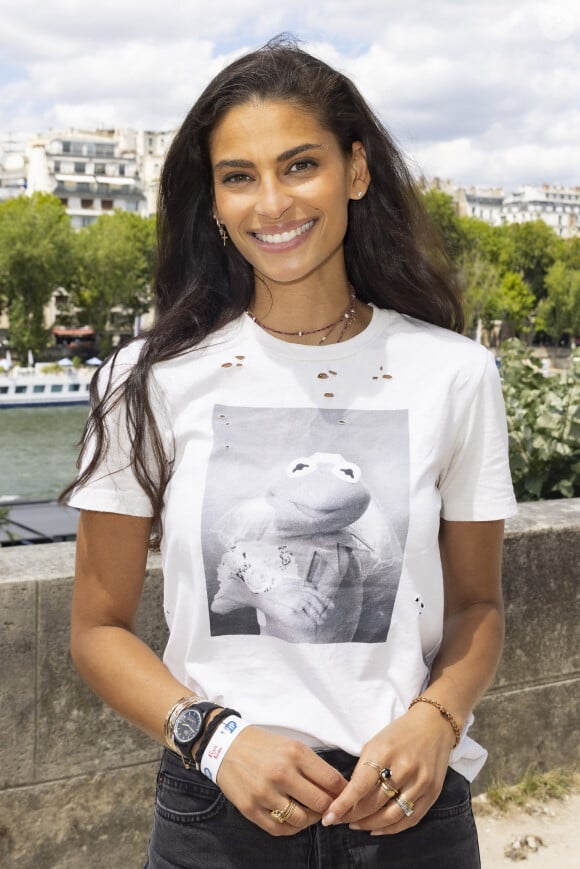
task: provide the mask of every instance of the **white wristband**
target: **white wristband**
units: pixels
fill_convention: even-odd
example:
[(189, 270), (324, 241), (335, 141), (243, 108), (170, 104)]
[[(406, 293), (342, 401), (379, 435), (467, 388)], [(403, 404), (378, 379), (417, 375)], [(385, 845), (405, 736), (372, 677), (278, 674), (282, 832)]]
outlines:
[(203, 774), (213, 782), (217, 782), (217, 775), (222, 762), (226, 754), (232, 743), (249, 724), (237, 716), (232, 715), (222, 721), (212, 737), (201, 758), (200, 769)]

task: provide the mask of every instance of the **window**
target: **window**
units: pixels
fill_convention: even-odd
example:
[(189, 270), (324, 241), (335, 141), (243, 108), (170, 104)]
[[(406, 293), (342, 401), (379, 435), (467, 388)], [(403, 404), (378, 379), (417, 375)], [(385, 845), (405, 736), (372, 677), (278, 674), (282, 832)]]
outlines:
[(26, 394), (27, 390), (27, 386), (25, 385), (17, 385), (15, 388), (15, 394)]
[(59, 393), (63, 391), (63, 384), (52, 384), (50, 389), (51, 393)]
[(68, 198), (60, 197), (60, 201), (63, 206), (66, 207), (68, 206)]
[(68, 392), (78, 392), (80, 389), (80, 384), (76, 383), (72, 383), (68, 385)]
[(62, 143), (62, 149), (63, 153), (71, 153), (71, 142), (67, 141), (66, 141)]
[(114, 145), (109, 144), (98, 143), (94, 145), (94, 154), (99, 157), (114, 157)]
[(104, 199), (102, 200), (101, 201), (101, 207), (103, 211), (113, 210), (114, 205), (113, 200)]
[(74, 165), (74, 172), (77, 173), (84, 174), (85, 172), (85, 168), (86, 164), (82, 162), (75, 162)]
[(56, 173), (61, 171), (61, 161), (57, 160), (55, 160), (54, 163), (54, 172)]
[(36, 394), (45, 392), (45, 385), (43, 384), (37, 384), (33, 386), (33, 393), (37, 393)]
[(0, 386), (0, 394), (4, 395), (8, 393), (8, 386)]
[(106, 170), (105, 164), (103, 163), (95, 163), (94, 171), (96, 175), (104, 175)]
[(92, 209), (94, 205), (94, 200), (92, 199), (81, 199), (81, 208), (84, 209)]
[(125, 168), (126, 168), (124, 164), (120, 164), (119, 167), (119, 174), (120, 176), (124, 176), (125, 174)]

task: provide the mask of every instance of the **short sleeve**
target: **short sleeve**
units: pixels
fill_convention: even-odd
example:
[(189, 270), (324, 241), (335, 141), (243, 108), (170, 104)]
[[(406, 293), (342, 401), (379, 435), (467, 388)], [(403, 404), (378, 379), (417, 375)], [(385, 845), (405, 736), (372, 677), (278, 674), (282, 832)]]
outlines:
[[(131, 441), (127, 426), (127, 414), (125, 401), (123, 396), (109, 411), (105, 419), (107, 446), (104, 457), (87, 482), (75, 487), (68, 503), (75, 508), (145, 517), (151, 517), (153, 512), (150, 500), (136, 478), (131, 461)], [(133, 344), (129, 346), (127, 354), (120, 354), (115, 361), (114, 369), (106, 365), (99, 373), (99, 391), (101, 396), (110, 376), (114, 387), (122, 387), (134, 364), (138, 364)], [(149, 396), (164, 443), (166, 439), (163, 409), (155, 382), (149, 390)], [(94, 440), (88, 442), (80, 469), (81, 474), (87, 468), (94, 453)], [(149, 456), (145, 455), (146, 463)]]
[(439, 485), (442, 502), (441, 518), (451, 521), (487, 521), (506, 518), (517, 512), (509, 465), (507, 428), (505, 409), (499, 375), (492, 353), (486, 352), (486, 361), (474, 393), (463, 398), (467, 403), (462, 415), (463, 424), (459, 426), (448, 464), (440, 476)]

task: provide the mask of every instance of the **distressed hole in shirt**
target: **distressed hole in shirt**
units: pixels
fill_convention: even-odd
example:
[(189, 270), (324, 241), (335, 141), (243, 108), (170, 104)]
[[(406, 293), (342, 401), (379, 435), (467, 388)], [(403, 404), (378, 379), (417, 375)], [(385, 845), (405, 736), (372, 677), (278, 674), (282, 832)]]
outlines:
[(380, 378), (377, 376), (373, 376), (372, 378), (373, 380), (377, 380)]
[(233, 363), (229, 362), (225, 362), (227, 363), (223, 363), (221, 367), (224, 368), (229, 368), (233, 366)]
[(226, 419), (226, 418), (225, 414), (220, 414), (218, 418), (222, 420)]
[(318, 379), (328, 379), (328, 374), (324, 372), (321, 372), (317, 374)]
[(334, 393), (330, 393), (324, 393), (324, 397), (328, 398), (332, 398), (334, 397)]
[(329, 369), (329, 374), (336, 376), (337, 374), (337, 372), (333, 370)]
[(245, 360), (246, 357), (242, 355), (236, 355), (235, 358), (239, 360)]
[(347, 422), (343, 419), (339, 419), (338, 422), (339, 425), (345, 425), (346, 423)]
[(383, 374), (382, 377), (384, 379), (388, 380), (392, 379), (392, 375), (387, 374)]
[(237, 364), (236, 362), (236, 367), (243, 367), (243, 364), (239, 362)]

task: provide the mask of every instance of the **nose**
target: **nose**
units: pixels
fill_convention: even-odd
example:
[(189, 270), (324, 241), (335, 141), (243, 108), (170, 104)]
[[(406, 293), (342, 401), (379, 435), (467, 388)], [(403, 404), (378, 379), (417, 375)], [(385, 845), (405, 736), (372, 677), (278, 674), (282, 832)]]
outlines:
[(278, 219), (283, 216), (293, 203), (293, 198), (283, 184), (278, 178), (264, 178), (261, 182), (258, 196), (255, 207), (256, 213), (263, 217), (273, 220)]

